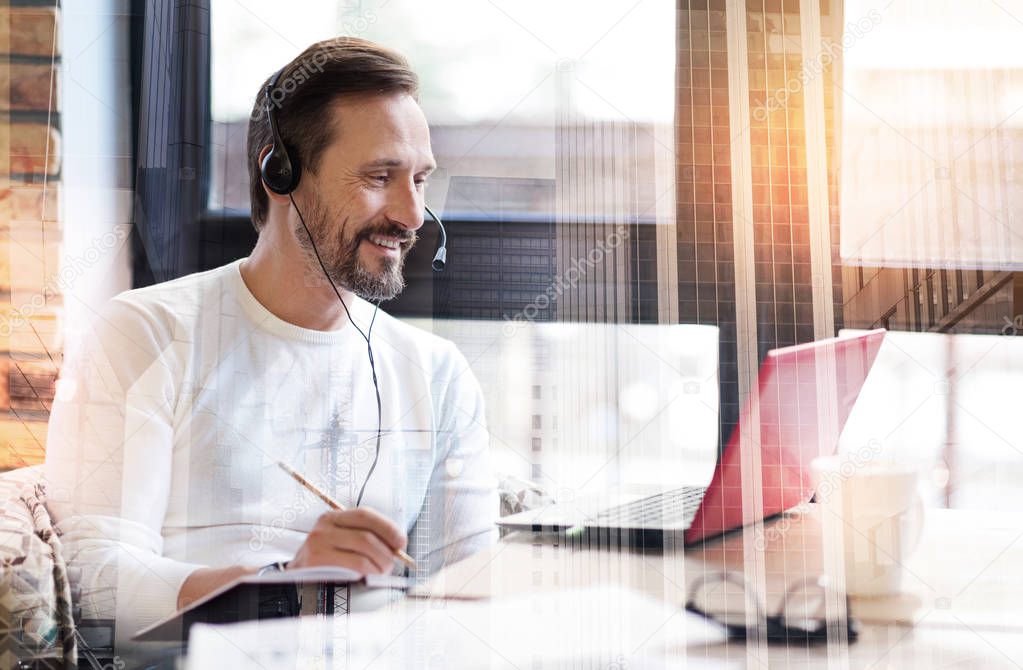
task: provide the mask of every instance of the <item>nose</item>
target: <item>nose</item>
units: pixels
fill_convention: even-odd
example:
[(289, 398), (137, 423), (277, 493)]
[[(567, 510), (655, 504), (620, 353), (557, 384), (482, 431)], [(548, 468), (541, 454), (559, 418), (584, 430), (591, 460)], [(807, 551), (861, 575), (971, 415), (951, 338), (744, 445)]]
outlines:
[(425, 210), (425, 205), (422, 192), (410, 181), (407, 185), (395, 186), (389, 195), (387, 217), (391, 222), (404, 228), (409, 231), (416, 231), (424, 224)]

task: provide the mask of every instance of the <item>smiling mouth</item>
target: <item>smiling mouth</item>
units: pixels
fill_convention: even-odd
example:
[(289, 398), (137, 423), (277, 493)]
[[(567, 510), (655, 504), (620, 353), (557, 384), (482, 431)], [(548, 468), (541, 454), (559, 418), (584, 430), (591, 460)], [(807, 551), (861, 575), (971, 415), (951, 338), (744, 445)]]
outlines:
[(399, 250), (401, 247), (401, 241), (396, 238), (378, 235), (370, 235), (367, 239), (378, 246), (388, 249), (395, 250)]

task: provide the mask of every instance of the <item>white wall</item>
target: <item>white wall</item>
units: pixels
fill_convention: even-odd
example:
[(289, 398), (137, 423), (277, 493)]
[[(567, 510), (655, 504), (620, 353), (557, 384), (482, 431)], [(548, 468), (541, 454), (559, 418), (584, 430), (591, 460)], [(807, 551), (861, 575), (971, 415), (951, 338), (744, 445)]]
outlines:
[(130, 228), (132, 213), (132, 178), (129, 43), (130, 14), (128, 0), (64, 0), (61, 37), (63, 60), (61, 66), (63, 154), (63, 182), (62, 213), (64, 236), (60, 275), (65, 303), (64, 333), (66, 358), (73, 357), (81, 333), (107, 299), (130, 287)]
[(888, 332), (840, 441), (840, 450), (851, 452), (875, 442), (883, 448), (882, 456), (919, 465), (927, 474), (926, 486), (931, 496), (943, 505), (942, 488), (949, 483), (952, 506), (1017, 511), (1023, 502), (1019, 481), (1023, 473), (1023, 415), (1020, 411), (1020, 382), (1023, 377), (1023, 338), (1010, 336)]

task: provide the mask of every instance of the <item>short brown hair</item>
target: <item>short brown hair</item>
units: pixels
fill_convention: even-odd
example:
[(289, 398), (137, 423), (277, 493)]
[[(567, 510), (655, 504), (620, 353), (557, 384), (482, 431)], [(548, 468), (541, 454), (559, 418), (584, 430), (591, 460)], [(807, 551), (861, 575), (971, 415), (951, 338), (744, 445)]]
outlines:
[[(418, 95), (418, 78), (405, 58), (396, 52), (364, 39), (349, 37), (338, 37), (313, 44), (285, 66), (271, 96), (270, 104), (274, 105), (279, 132), (287, 147), (290, 159), (301, 161), (303, 170), (316, 170), (322, 151), (334, 140), (334, 124), (321, 122), (336, 98), (347, 94), (372, 92), (387, 93), (404, 91), (416, 99)], [(250, 187), (251, 220), (258, 232), (262, 227), (268, 214), (268, 200), (261, 180), (259, 156), (263, 148), (273, 143), (265, 109), (269, 76), (258, 91), (248, 125), (247, 152)]]

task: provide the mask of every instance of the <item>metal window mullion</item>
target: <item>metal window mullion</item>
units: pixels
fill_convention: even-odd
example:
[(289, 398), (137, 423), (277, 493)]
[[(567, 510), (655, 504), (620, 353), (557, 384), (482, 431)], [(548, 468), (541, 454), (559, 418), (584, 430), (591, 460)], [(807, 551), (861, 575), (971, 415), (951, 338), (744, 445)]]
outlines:
[[(725, 0), (729, 103), (731, 197), (732, 195), (736, 338), (739, 406), (741, 419), (738, 424), (743, 518), (754, 519), (762, 508), (763, 491), (761, 478), (760, 419), (758, 400), (755, 392), (758, 364), (754, 258), (752, 173), (746, 0)], [(766, 592), (766, 566), (763, 550), (757, 548), (756, 538), (763, 528), (762, 521), (744, 526), (742, 534), (744, 577), (747, 584), (757, 592)], [(756, 664), (762, 663), (768, 653), (766, 636), (761, 634), (746, 643), (746, 659)], [(747, 609), (746, 625), (762, 631), (758, 612)]]
[[(814, 338), (821, 339), (835, 336), (829, 196), (827, 177), (827, 157), (824, 100), (822, 75), (807, 73), (804, 66), (803, 86), (804, 118), (807, 172), (806, 176), (813, 306)], [(800, 0), (801, 44), (804, 63), (823, 64), (821, 29), (820, 0)]]

